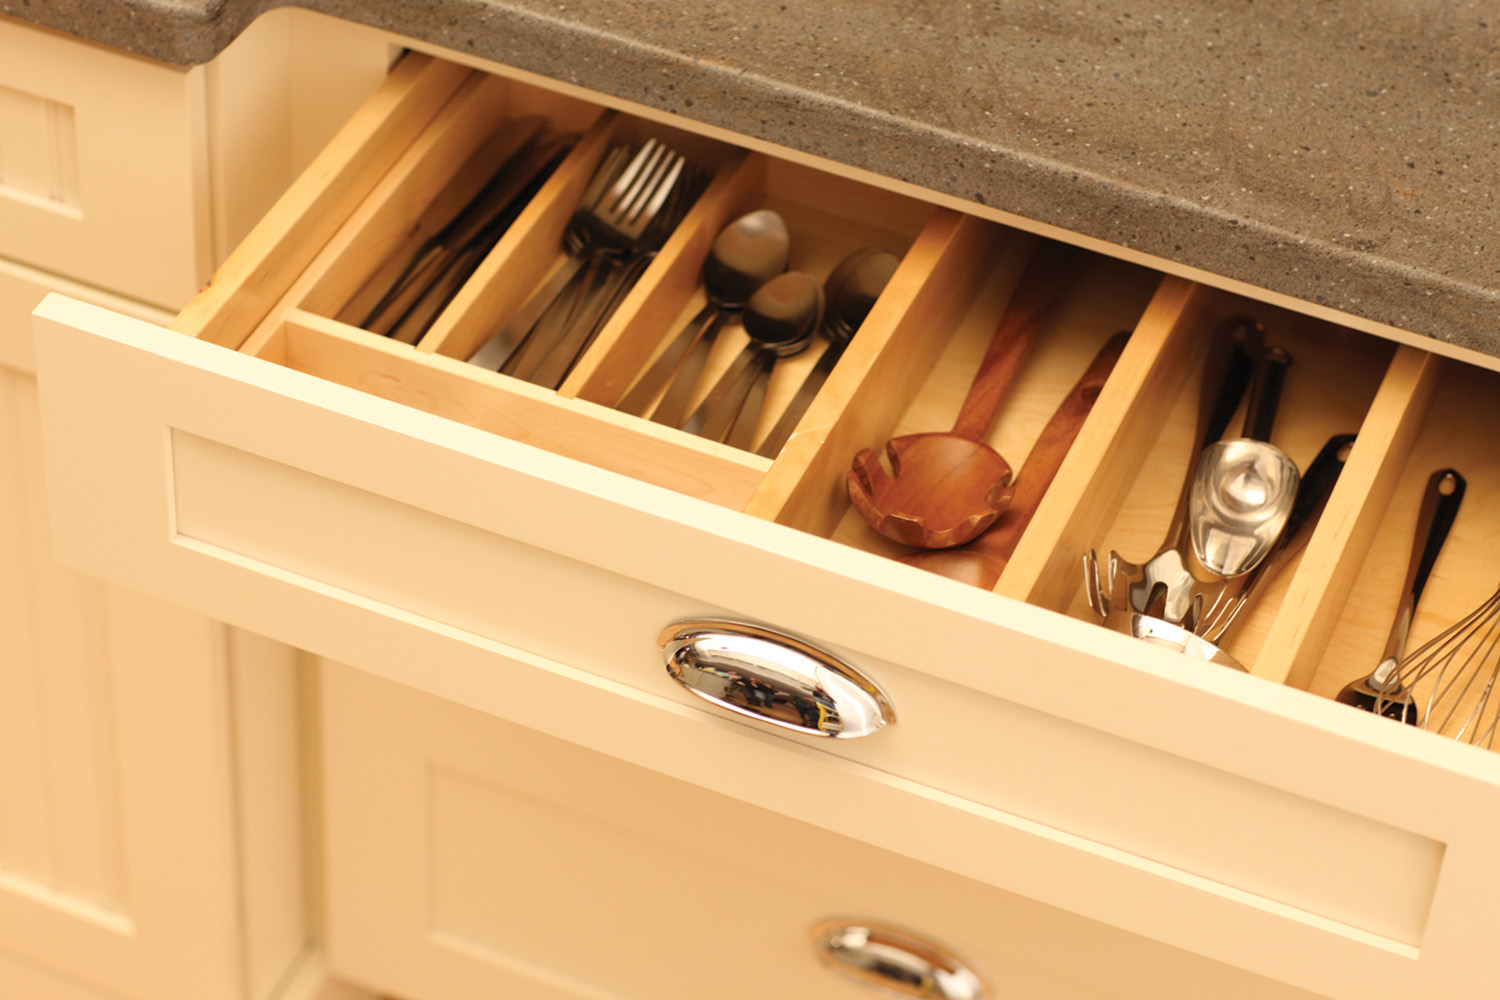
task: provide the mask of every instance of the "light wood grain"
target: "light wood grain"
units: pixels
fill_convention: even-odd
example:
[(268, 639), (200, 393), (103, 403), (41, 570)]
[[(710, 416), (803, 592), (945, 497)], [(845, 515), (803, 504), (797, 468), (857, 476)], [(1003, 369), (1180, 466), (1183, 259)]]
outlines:
[(283, 293), (239, 348), (251, 354), (261, 354), (261, 344), (280, 327), (288, 310), (300, 308), (332, 317), (408, 234), (435, 191), (441, 188), (470, 153), (506, 119), (505, 82), (477, 75), (465, 82), (456, 95), (415, 139)]
[[(843, 477), (856, 451), (893, 433), (903, 413), (908, 410), (983, 282), (996, 279), (994, 260), (1010, 236), (1003, 230), (954, 213), (939, 212), (927, 223), (777, 459), (746, 512), (818, 534), (831, 534), (850, 508)], [(1008, 248), (998, 280), (1013, 285), (1023, 260)]]
[(689, 298), (701, 302), (700, 281), (702, 265), (717, 234), (732, 220), (754, 209), (764, 189), (767, 160), (763, 155), (739, 156), (721, 168), (646, 271), (558, 391), (562, 396), (583, 398), (607, 406), (616, 406), (642, 371), (669, 341), (668, 334)]
[(1202, 341), (1197, 335), (1209, 303), (1199, 287), (1170, 278), (1164, 280), (1139, 323), (1073, 447), (996, 588), (998, 593), (1057, 609), (1065, 607), (1079, 588), (1083, 555), (1118, 510), (1169, 407), (1172, 394), (1197, 358)]
[(393, 70), (389, 79), (327, 146), (217, 272), (208, 286), (178, 315), (173, 330), (236, 349), (423, 128), (470, 75), (462, 67), (410, 53)]
[(561, 239), (589, 181), (612, 144), (618, 142), (619, 117), (609, 112), (597, 119), (476, 270), (418, 344), (418, 350), (466, 359), (486, 341), (566, 257)]
[[(1390, 501), (1373, 503), (1365, 516), (1375, 521), (1366, 548), (1354, 546), (1350, 556), (1356, 564), (1352, 587), (1307, 686), (1313, 692), (1332, 697), (1345, 683), (1367, 675), (1379, 658), (1403, 584), (1423, 483), (1434, 470), (1453, 466), (1469, 481), (1465, 498), (1417, 610), (1407, 646), (1408, 654), (1482, 604), (1495, 590), (1500, 577), (1495, 554), (1500, 551), (1500, 447), (1489, 430), (1500, 418), (1500, 381), (1494, 373), (1434, 359), (1423, 363), (1436, 369), (1436, 387), (1424, 406), (1420, 398), (1415, 401), (1415, 429), (1405, 447), (1392, 448)], [(1425, 706), (1428, 684), (1418, 689), (1419, 704)]]
[(636, 420), (588, 402), (559, 400), (553, 392), (440, 355), (419, 351), (313, 314), (293, 311), (278, 336), (267, 341), (277, 363), (547, 450), (734, 509), (742, 506), (764, 473), (767, 460), (662, 428), (642, 428)]
[[(1259, 676), (1305, 688), (1316, 671), (1367, 554), (1407, 464), (1445, 362), (1440, 357), (1402, 346), (1397, 352), (1363, 423), (1338, 483), (1311, 536), (1268, 634), (1253, 670)], [(1404, 563), (1396, 572), (1405, 575)]]
[(574, 152), (492, 250), (419, 344), (419, 350), (466, 359), (512, 316), (530, 294), (566, 259), (561, 238), (597, 165), (612, 144), (626, 144), (635, 150), (652, 137), (681, 153), (710, 176), (738, 154), (733, 150), (674, 129), (615, 112), (606, 112), (585, 134)]

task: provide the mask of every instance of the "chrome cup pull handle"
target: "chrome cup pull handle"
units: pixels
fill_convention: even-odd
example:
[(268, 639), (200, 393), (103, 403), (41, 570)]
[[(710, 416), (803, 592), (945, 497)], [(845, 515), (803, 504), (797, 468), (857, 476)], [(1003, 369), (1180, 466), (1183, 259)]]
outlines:
[(779, 727), (821, 737), (845, 738), (866, 736), (895, 721), (895, 712), (884, 692), (871, 679), (841, 660), (799, 639), (758, 626), (720, 620), (707, 619), (678, 622), (667, 627), (658, 638), (669, 674), (690, 692), (722, 708)]
[(943, 948), (907, 932), (865, 923), (828, 922), (814, 927), (814, 942), (820, 961), (830, 969), (882, 995), (896, 998), (919, 997), (934, 1000), (983, 1000), (987, 995), (983, 982), (975, 972)]

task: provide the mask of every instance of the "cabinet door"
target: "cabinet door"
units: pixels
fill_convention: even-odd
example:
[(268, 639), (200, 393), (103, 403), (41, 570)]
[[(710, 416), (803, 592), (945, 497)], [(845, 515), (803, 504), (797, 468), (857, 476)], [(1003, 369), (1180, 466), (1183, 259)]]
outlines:
[(63, 568), (51, 557), (35, 385), (13, 327), (48, 289), (35, 276), (8, 265), (0, 273), (0, 491), (0, 942), (0, 996), (49, 996), (36, 984), (60, 980), (60, 998), (91, 989), (134, 1000), (221, 1000), (270, 997), (305, 950), (307, 931), (303, 916), (295, 748), (294, 658), (285, 648), (238, 633), (199, 615)]
[(205, 116), (203, 69), (174, 67), (70, 40), (63, 36), (4, 20), (0, 25), (0, 255), (161, 306), (179, 306), (193, 294), (210, 271), (209, 183), (203, 145)]

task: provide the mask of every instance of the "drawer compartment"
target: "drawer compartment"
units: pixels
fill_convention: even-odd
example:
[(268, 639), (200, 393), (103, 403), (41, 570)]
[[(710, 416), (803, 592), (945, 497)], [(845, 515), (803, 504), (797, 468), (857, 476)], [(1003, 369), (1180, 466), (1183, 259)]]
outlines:
[[(38, 310), (38, 356), (57, 548), (70, 563), (458, 703), (795, 820), (1299, 989), (1364, 1000), (1459, 985), (1478, 967), (1480, 922), (1465, 919), (1500, 879), (1485, 842), (1486, 822), (1500, 815), (1500, 761), (1306, 694), (1346, 673), (1326, 651), (1365, 604), (1359, 565), (1375, 557), (1387, 500), (1416, 470), (1420, 434), (1449, 435), (1433, 357), (1097, 254), (1077, 259), (986, 439), (1024, 476), (1052, 415), (1105, 344), (1129, 336), (992, 588), (970, 587), (900, 563), (908, 552), (852, 512), (845, 478), (855, 453), (902, 434), (947, 429), (1031, 262), (1056, 247), (1041, 237), (844, 177), (412, 54), (168, 331), (54, 296)], [(1300, 555), (1259, 595), (1232, 650), (1256, 676), (1209, 668), (1100, 627), (1081, 595), (1082, 559), (1091, 548), (1143, 559), (1159, 541), (1188, 460), (1206, 343), (1231, 318), (1250, 312), (1294, 359), (1274, 437), (1303, 464), (1332, 433), (1356, 433), (1344, 472)], [(726, 221), (765, 206), (784, 212), (793, 234), (792, 264), (821, 280), (850, 249), (874, 243), (900, 256), (900, 265), (784, 449), (772, 459), (619, 411), (620, 400), (667, 335), (700, 309), (702, 262)], [(466, 361), (564, 261), (560, 232), (609, 146), (651, 138), (682, 146), (703, 170), (702, 191), (556, 390)], [(496, 129), (535, 114), (577, 140), (415, 345), (363, 330), (347, 307), (464, 162)], [(725, 617), (791, 633), (869, 671), (892, 696), (898, 722), (871, 739), (836, 741), (774, 731), (717, 712), (669, 680), (654, 640), (666, 624)], [(761, 431), (815, 361), (803, 355), (774, 379)], [(1390, 885), (1338, 864), (1345, 848), (1380, 860)], [(709, 382), (744, 340), (732, 329), (709, 364)]]
[(323, 663), (321, 699), (332, 972), (407, 1000), (458, 1000), (491, 996), (599, 997), (856, 998), (876, 995), (819, 965), (812, 931), (824, 921), (860, 919), (909, 930), (955, 954), (982, 977), (991, 996), (1034, 996), (1057, 1000), (1312, 997), (1306, 993), (1105, 926), (587, 751), (327, 661)]

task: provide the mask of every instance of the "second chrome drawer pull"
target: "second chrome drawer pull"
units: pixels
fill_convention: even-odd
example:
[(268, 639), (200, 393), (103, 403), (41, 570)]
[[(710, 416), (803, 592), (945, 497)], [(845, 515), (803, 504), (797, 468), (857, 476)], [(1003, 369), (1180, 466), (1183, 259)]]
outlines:
[(911, 934), (890, 928), (860, 923), (830, 922), (816, 926), (813, 931), (819, 958), (826, 966), (882, 995), (900, 998), (919, 997), (934, 1000), (984, 1000), (986, 993), (983, 983), (976, 973), (943, 949)]
[(673, 623), (658, 638), (670, 675), (694, 694), (725, 709), (774, 725), (817, 736), (844, 738), (868, 735), (895, 721), (894, 710), (884, 693), (875, 683), (849, 665), (801, 640), (757, 626), (720, 620), (698, 620)]

